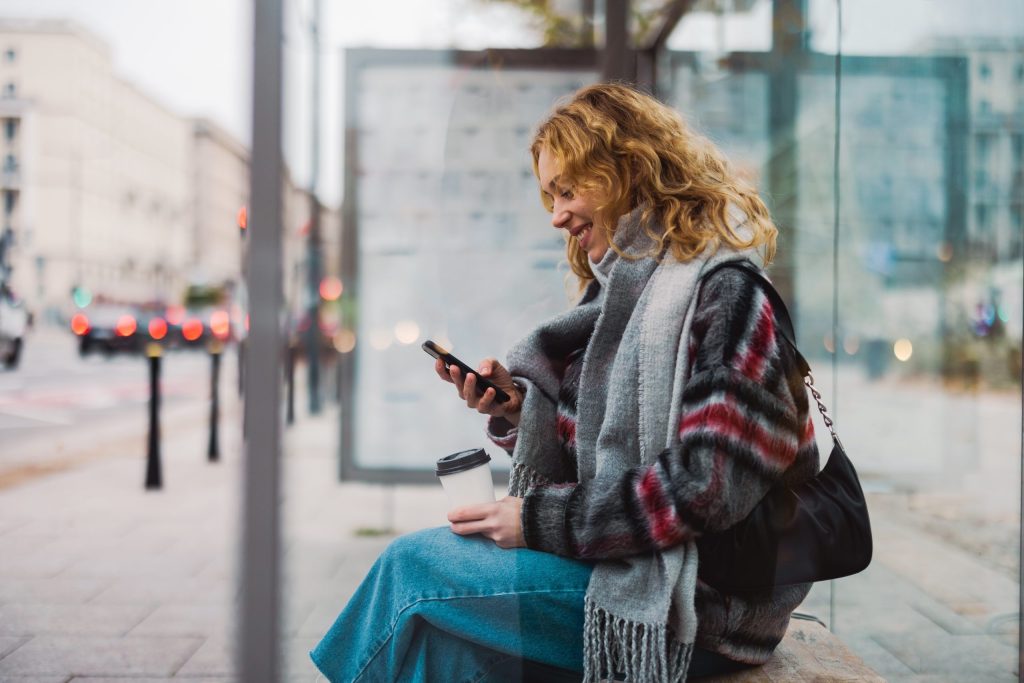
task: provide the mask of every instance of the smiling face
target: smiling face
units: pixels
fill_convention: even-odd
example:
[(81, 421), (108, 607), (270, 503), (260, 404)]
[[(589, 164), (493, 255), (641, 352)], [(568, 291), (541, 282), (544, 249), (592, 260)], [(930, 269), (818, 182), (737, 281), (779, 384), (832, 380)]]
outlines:
[(577, 191), (573, 185), (561, 177), (560, 164), (545, 146), (540, 148), (537, 166), (541, 190), (545, 196), (545, 203), (551, 210), (553, 227), (566, 230), (571, 239), (575, 239), (592, 263), (598, 263), (605, 255), (609, 247), (605, 231), (595, 224), (595, 210), (599, 203), (594, 197)]

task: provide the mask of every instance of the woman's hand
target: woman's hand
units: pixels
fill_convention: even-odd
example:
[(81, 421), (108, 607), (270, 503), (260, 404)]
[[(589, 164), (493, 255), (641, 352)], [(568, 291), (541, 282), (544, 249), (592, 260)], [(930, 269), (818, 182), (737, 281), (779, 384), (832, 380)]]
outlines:
[(477, 377), (471, 373), (464, 375), (458, 367), (453, 364), (448, 370), (440, 359), (435, 361), (435, 370), (440, 378), (455, 385), (461, 398), (466, 401), (468, 407), (476, 410), (480, 413), (496, 417), (503, 417), (514, 425), (518, 425), (523, 396), (513, 382), (510, 374), (496, 359), (488, 358), (479, 363), (477, 372), (503, 390), (510, 396), (510, 400), (504, 403), (498, 403), (495, 399), (496, 392), (491, 388), (479, 395), (476, 390)]
[(484, 503), (457, 508), (449, 512), (448, 517), (453, 532), (460, 535), (468, 535), (479, 533), (494, 541), (499, 547), (507, 549), (526, 546), (522, 531), (521, 518), (522, 498), (508, 496), (493, 503)]

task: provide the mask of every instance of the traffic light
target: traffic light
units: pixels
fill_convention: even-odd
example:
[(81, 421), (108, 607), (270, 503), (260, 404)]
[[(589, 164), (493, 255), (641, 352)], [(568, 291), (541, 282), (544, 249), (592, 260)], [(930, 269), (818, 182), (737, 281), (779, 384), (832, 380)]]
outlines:
[(89, 289), (83, 286), (76, 286), (72, 288), (72, 298), (74, 303), (78, 308), (83, 309), (87, 307), (92, 301), (92, 294)]

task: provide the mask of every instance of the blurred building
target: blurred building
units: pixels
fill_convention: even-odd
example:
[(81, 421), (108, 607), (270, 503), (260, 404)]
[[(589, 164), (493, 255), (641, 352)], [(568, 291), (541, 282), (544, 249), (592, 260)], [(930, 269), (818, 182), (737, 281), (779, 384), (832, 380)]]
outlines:
[(231, 282), (238, 279), (241, 268), (243, 231), (239, 223), (239, 213), (248, 203), (250, 154), (246, 147), (214, 122), (206, 119), (192, 121), (192, 187), (190, 248), (186, 275), (192, 282), (215, 283)]
[[(244, 236), (238, 224), (239, 210), (248, 203), (250, 154), (247, 147), (211, 120), (182, 117), (116, 75), (110, 49), (88, 31), (71, 22), (48, 20), (0, 20), (0, 119), (2, 126), (0, 189), (3, 195), (3, 270), (0, 274), (28, 302), (29, 308), (53, 320), (63, 319), (72, 308), (71, 292), (77, 287), (93, 295), (129, 302), (179, 302), (188, 284), (238, 284), (244, 256)], [(291, 301), (306, 259), (303, 227), (308, 223), (309, 195), (285, 176), (285, 285)], [(325, 238), (338, 235), (338, 211), (325, 208), (322, 221)], [(324, 243), (326, 273), (337, 272), (336, 237)]]
[(10, 22), (0, 23), (0, 113), (4, 128), (4, 156), (2, 182), (5, 228), (11, 229), (7, 259), (14, 288), (37, 310), (58, 311), (64, 308), (72, 288), (79, 286), (113, 297), (138, 300), (167, 297), (179, 288), (189, 249), (191, 134), (189, 123), (115, 75), (108, 46), (72, 24), (52, 21)]
[(969, 73), (969, 114), (970, 156), (968, 242), (973, 251), (998, 263), (1019, 260), (1024, 256), (1024, 118), (1024, 40), (951, 37), (932, 41), (924, 48), (932, 54), (949, 54), (967, 57)]

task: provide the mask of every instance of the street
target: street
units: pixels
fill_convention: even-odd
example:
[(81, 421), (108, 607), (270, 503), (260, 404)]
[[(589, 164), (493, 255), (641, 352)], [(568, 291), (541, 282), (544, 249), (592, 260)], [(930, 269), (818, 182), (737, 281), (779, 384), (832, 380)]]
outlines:
[[(81, 458), (115, 440), (133, 439), (139, 443), (139, 456), (143, 458), (148, 422), (149, 380), (147, 359), (143, 355), (126, 354), (78, 356), (76, 340), (69, 331), (51, 328), (36, 329), (27, 339), (22, 362), (17, 370), (0, 372), (0, 479), (29, 467), (36, 471), (55, 468)], [(201, 351), (178, 351), (167, 352), (162, 359), (161, 384), (161, 427), (165, 434), (179, 422), (206, 419), (209, 406), (211, 364), (208, 354)], [(221, 371), (221, 400), (231, 393), (238, 394), (234, 349), (227, 349)]]

